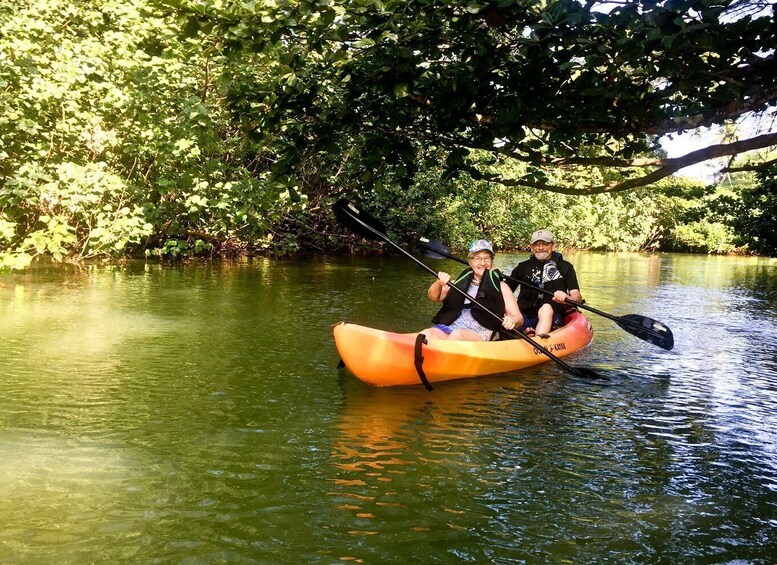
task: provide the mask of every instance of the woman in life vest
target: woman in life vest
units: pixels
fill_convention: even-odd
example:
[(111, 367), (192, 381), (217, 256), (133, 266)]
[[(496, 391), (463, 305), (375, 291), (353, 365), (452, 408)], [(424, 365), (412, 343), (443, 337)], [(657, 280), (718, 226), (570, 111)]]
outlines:
[[(464, 270), (454, 281), (448, 273), (438, 272), (438, 279), (428, 288), (428, 298), (434, 302), (442, 302), (443, 306), (433, 319), (434, 326), (423, 331), (427, 338), (475, 341), (487, 341), (497, 338), (501, 329), (512, 330), (524, 322), (512, 290), (502, 280), (501, 272), (492, 269), (494, 254), (492, 244), (486, 240), (478, 239), (471, 244), (468, 255), (469, 268)], [(498, 315), (500, 319), (494, 317), (460, 293), (447, 286), (449, 281), (490, 311)]]

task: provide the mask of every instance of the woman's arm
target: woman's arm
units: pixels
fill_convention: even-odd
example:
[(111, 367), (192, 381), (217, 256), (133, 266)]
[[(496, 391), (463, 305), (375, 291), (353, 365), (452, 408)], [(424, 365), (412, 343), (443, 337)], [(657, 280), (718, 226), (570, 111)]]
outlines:
[(523, 324), (523, 317), (519, 309), (515, 296), (509, 286), (504, 281), (500, 283), (500, 287), (503, 297), (505, 305), (505, 311), (506, 317), (510, 319), (514, 324), (514, 326), (519, 326)]
[(438, 272), (438, 278), (429, 288), (427, 294), (429, 299), (434, 302), (442, 302), (449, 292), (449, 288), (447, 285), (451, 278), (449, 274), (441, 271), (442, 272)]

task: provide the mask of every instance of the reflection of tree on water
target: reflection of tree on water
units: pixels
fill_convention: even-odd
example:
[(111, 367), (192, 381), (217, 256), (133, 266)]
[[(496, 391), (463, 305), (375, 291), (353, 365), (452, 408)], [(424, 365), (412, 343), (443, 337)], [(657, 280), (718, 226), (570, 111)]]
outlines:
[[(500, 456), (482, 436), (493, 431), (484, 421), (496, 421), (500, 413), (504, 414), (525, 386), (520, 378), (507, 376), (447, 383), (431, 394), (422, 387), (370, 388), (354, 380), (345, 384), (345, 399), (337, 421), (338, 438), (333, 446), (331, 461), (335, 470), (328, 479), (336, 486), (330, 492), (336, 507), (347, 512), (343, 517), (345, 532), (356, 535), (366, 535), (400, 527), (409, 532), (424, 532), (443, 523), (449, 532), (468, 528), (470, 523), (482, 519), (482, 513), (472, 499), (478, 489), (473, 489), (473, 475), (493, 469)], [(499, 427), (509, 423), (509, 417), (499, 422)]]
[[(372, 389), (355, 381), (345, 384), (345, 397), (337, 423), (338, 437), (333, 446), (330, 495), (336, 508), (343, 511), (334, 529), (358, 538), (391, 532), (405, 531), (410, 543), (421, 543), (421, 532), (460, 548), (475, 547), (484, 535), (495, 541), (492, 549), (501, 556), (522, 559), (577, 552), (576, 539), (596, 540), (590, 548), (613, 539), (613, 528), (596, 518), (603, 515), (626, 515), (636, 499), (638, 505), (651, 504), (641, 497), (642, 484), (628, 480), (656, 463), (655, 443), (648, 456), (633, 444), (631, 424), (617, 422), (617, 415), (599, 404), (612, 400), (606, 391), (580, 386), (540, 368), (499, 377), (445, 383), (432, 393), (418, 388)], [(617, 526), (618, 536), (625, 530), (624, 552), (635, 547), (628, 535), (642, 526), (627, 517)], [(515, 544), (521, 536), (536, 540), (532, 548)], [(665, 484), (666, 477), (662, 475), (658, 484)]]

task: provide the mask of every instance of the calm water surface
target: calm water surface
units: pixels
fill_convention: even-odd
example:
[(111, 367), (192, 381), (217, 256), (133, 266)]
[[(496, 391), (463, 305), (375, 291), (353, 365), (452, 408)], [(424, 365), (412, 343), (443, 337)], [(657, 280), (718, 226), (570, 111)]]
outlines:
[[(628, 254), (572, 254), (589, 305), (614, 314), (638, 313), (661, 320), (672, 328), (677, 346), (669, 353), (636, 339), (606, 319), (592, 315), (595, 343), (567, 360), (610, 375), (609, 383), (595, 384), (570, 378), (550, 363), (518, 373), (436, 385), (432, 394), (419, 387), (374, 390), (338, 368), (330, 325), (342, 319), (401, 332), (424, 328), (436, 308), (424, 298), (431, 277), (403, 258), (326, 259), (169, 267), (139, 263), (125, 266), (43, 267), (0, 277), (0, 562), (272, 563), (276, 562), (479, 563), (774, 563), (777, 552), (777, 260)], [(460, 270), (456, 263), (429, 261), (435, 269)], [(509, 268), (523, 257), (501, 256), (498, 266)]]

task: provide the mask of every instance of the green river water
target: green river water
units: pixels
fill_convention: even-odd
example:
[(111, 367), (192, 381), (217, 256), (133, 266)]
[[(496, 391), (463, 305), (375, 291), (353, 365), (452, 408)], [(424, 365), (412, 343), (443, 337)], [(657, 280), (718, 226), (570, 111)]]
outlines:
[[(404, 258), (326, 258), (203, 265), (41, 266), (0, 277), (0, 563), (727, 563), (774, 563), (777, 556), (777, 261), (757, 258), (588, 253), (571, 255), (589, 305), (616, 315), (635, 313), (661, 320), (675, 332), (675, 350), (666, 352), (631, 336), (607, 319), (590, 314), (595, 333), (592, 346), (566, 359), (570, 364), (593, 368), (611, 377), (605, 384), (572, 378), (549, 363), (517, 373), (438, 384), (432, 393), (420, 387), (373, 389), (338, 367), (331, 325), (343, 320), (400, 332), (425, 328), (436, 308), (424, 296), (432, 277)], [(502, 255), (495, 266), (510, 269), (522, 256)], [(426, 260), (434, 269), (461, 270), (454, 262)]]

